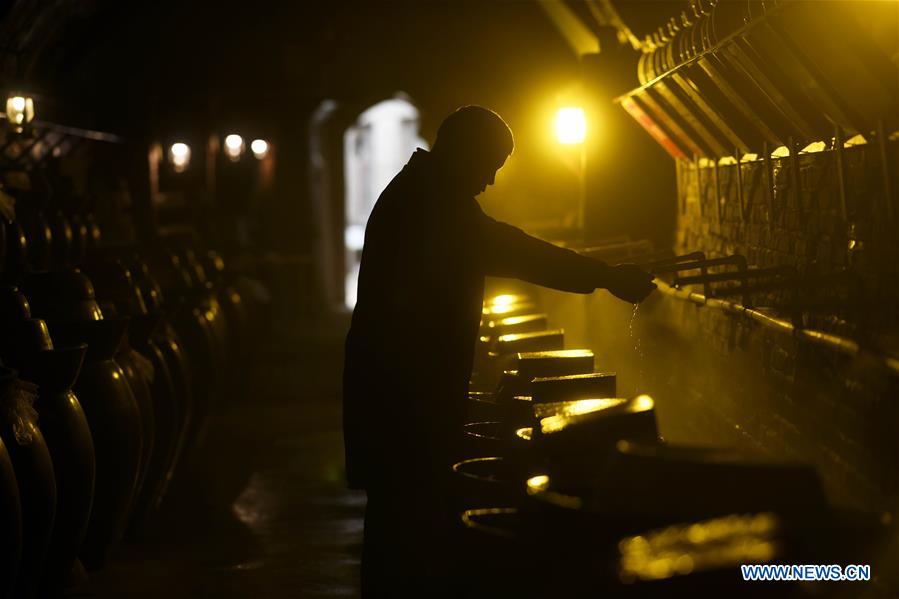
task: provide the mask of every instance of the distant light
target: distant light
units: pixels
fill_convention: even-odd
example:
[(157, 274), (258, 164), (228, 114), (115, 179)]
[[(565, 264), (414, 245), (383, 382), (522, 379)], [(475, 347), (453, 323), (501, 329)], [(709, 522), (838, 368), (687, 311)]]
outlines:
[(251, 150), (256, 158), (260, 160), (266, 157), (269, 150), (269, 146), (268, 142), (262, 139), (256, 139), (251, 142), (250, 146)]
[(524, 427), (516, 430), (516, 436), (521, 439), (527, 441), (531, 441), (533, 434), (533, 427)]
[(550, 480), (548, 475), (538, 475), (528, 479), (526, 482), (528, 492), (532, 494), (536, 492), (545, 491), (549, 486)]
[(186, 144), (181, 142), (178, 142), (171, 145), (169, 152), (169, 157), (175, 171), (179, 173), (184, 172), (189, 166), (191, 155), (190, 147)]
[(6, 113), (8, 121), (13, 127), (16, 132), (22, 132), (25, 126), (33, 120), (34, 116), (34, 103), (32, 98), (18, 93), (13, 93), (7, 98), (6, 105)]
[(790, 149), (786, 146), (780, 146), (771, 153), (771, 157), (778, 158), (789, 157), (790, 153)]
[(224, 140), (224, 153), (233, 161), (239, 160), (245, 149), (244, 139), (238, 134), (228, 134)]
[(560, 143), (566, 145), (573, 145), (583, 143), (585, 139), (587, 126), (585, 114), (583, 108), (573, 107), (562, 107), (557, 113), (555, 121), (555, 129), (557, 138)]
[(655, 403), (651, 396), (643, 394), (634, 399), (634, 410), (644, 411), (654, 409)]
[(493, 298), (491, 303), (495, 306), (504, 306), (513, 304), (517, 300), (516, 296), (509, 294), (503, 294), (497, 296)]

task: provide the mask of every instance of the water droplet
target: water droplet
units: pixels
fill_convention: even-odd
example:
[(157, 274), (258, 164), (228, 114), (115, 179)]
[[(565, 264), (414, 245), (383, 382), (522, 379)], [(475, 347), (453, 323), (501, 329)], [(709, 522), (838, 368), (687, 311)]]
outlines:
[(637, 315), (639, 307), (639, 304), (635, 304), (629, 324), (629, 334), (634, 343), (634, 349), (638, 359), (638, 376), (636, 393), (643, 392), (643, 384), (644, 372), (643, 367), (644, 357), (642, 349), (642, 345), (640, 339), (639, 334), (635, 335), (634, 329), (634, 325)]

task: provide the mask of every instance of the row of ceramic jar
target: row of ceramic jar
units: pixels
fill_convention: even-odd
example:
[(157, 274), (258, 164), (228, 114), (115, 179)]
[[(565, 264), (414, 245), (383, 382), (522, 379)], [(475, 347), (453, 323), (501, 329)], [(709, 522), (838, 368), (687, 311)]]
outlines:
[(80, 265), (101, 246), (102, 235), (100, 223), (87, 201), (72, 190), (72, 183), (69, 179), (44, 171), (37, 170), (30, 172), (7, 171), (3, 172), (0, 199), (5, 205), (2, 212), (7, 221), (4, 233), (7, 238), (0, 236), (0, 271), (6, 272), (6, 278), (15, 277), (27, 270), (41, 271), (61, 269)]
[[(225, 388), (238, 395), (240, 381), (225, 379), (246, 356), (247, 314), (241, 294), (227, 282), (224, 264), (215, 252), (196, 253), (192, 240), (181, 237), (142, 251), (97, 252), (81, 270), (6, 273), (6, 285), (0, 294), (2, 380), (0, 482), (0, 596), (28, 597), (61, 593), (77, 560), (88, 570), (101, 569), (118, 541), (138, 528), (161, 501), (182, 457), (202, 434), (210, 413), (226, 401)], [(6, 235), (7, 247), (19, 244), (14, 235)]]

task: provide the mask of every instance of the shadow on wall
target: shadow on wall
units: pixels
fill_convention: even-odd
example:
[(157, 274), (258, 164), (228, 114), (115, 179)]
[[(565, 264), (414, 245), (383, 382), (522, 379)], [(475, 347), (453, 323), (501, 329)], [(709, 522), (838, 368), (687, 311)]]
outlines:
[(838, 505), (855, 507), (874, 514), (892, 510), (898, 489), (895, 474), (899, 449), (893, 428), (898, 416), (894, 398), (899, 390), (899, 381), (876, 365), (809, 344), (746, 318), (659, 292), (652, 295), (636, 310), (601, 290), (577, 302), (541, 289), (542, 308), (550, 315), (552, 325), (566, 329), (566, 347), (577, 347), (581, 340), (595, 352), (597, 370), (617, 372), (621, 396), (649, 393), (656, 401), (660, 432), (669, 442), (731, 447), (815, 464), (831, 500)]

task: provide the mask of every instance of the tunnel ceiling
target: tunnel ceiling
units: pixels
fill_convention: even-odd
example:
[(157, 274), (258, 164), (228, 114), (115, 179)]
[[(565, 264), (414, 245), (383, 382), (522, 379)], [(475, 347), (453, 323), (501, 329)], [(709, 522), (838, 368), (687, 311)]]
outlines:
[(18, 0), (1, 13), (4, 47), (23, 50), (18, 67), (8, 53), (3, 66), (7, 87), (18, 72), (42, 97), (40, 117), (138, 136), (149, 130), (178, 129), (211, 124), (250, 123), (260, 129), (280, 127), (296, 111), (306, 112), (325, 96), (353, 101), (375, 100), (403, 89), (424, 108), (425, 118), (463, 103), (510, 103), (524, 89), (553, 85), (576, 75), (576, 59), (534, 2), (464, 0), (451, 2), (291, 2), (261, 0), (251, 3), (233, 1), (107, 0), (42, 2)]

